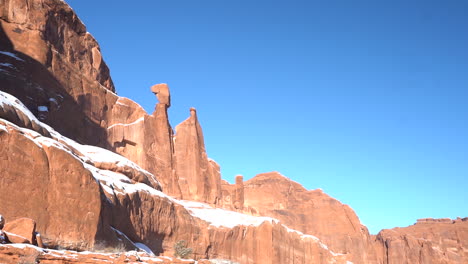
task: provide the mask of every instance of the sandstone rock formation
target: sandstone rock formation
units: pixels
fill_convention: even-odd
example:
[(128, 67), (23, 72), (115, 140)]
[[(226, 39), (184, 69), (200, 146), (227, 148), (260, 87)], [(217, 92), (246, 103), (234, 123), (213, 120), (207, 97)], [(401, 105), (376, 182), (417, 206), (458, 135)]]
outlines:
[[(21, 237), (25, 239), (26, 243), (33, 244), (37, 244), (36, 239), (36, 224), (34, 220), (27, 218), (20, 218), (13, 221), (10, 221), (5, 225), (4, 230), (7, 234), (13, 234)], [(9, 235), (9, 240), (13, 242), (10, 237)]]
[(176, 171), (179, 179), (179, 183), (183, 199), (200, 201), (214, 204), (218, 204), (221, 198), (221, 180), (219, 172), (219, 166), (213, 161), (208, 159), (205, 148), (203, 133), (197, 117), (195, 108), (190, 108), (190, 117), (180, 124), (176, 126), (176, 136), (174, 139), (176, 166)]
[(244, 183), (245, 206), (248, 211), (265, 216), (270, 216), (278, 219), (288, 226), (304, 233), (313, 235), (321, 238), (333, 251), (343, 254), (352, 254), (354, 263), (378, 263), (370, 246), (371, 239), (367, 228), (361, 224), (357, 216), (351, 208), (330, 197), (321, 190), (315, 190), (309, 191), (297, 183), (276, 172), (260, 174)]
[[(101, 240), (110, 245), (118, 245), (123, 238), (133, 244), (144, 243), (158, 254), (172, 254), (172, 244), (181, 239), (188, 241), (194, 248), (194, 258), (220, 257), (237, 260), (243, 263), (280, 263), (294, 258), (303, 261), (311, 259), (325, 263), (329, 262), (344, 263), (347, 259), (345, 255), (339, 255), (331, 251), (319, 239), (288, 228), (275, 219), (250, 216), (221, 209), (217, 209), (202, 203), (180, 201), (168, 196), (149, 184), (133, 181), (124, 174), (125, 170), (112, 170), (115, 166), (110, 166), (103, 169), (95, 166), (97, 159), (114, 160), (115, 164), (128, 163), (127, 167), (136, 170), (142, 170), (138, 166), (125, 159), (106, 150), (82, 145), (62, 136), (51, 128), (36, 120), (52, 137), (46, 137), (36, 132), (0, 118), (0, 142), (3, 147), (0, 152), (0, 166), (2, 175), (7, 175), (0, 179), (0, 193), (9, 192), (11, 199), (0, 204), (0, 211), (5, 213), (7, 219), (15, 219), (26, 216), (37, 220), (37, 229), (43, 236), (45, 244), (50, 247), (60, 246), (73, 249), (93, 249)], [(20, 102), (17, 107), (26, 116), (34, 118)], [(2, 104), (13, 104), (17, 101), (13, 98), (13, 102), (4, 100)], [(67, 217), (71, 215), (79, 215), (79, 217)]]
[[(129, 250), (148, 246), (155, 254), (167, 256), (155, 260), (144, 254), (108, 255), (47, 250), (17, 245), (0, 246), (0, 262), (13, 262), (31, 254), (42, 263), (95, 263), (102, 261), (121, 263), (140, 260), (168, 263), (194, 263), (172, 259), (174, 242), (185, 239), (193, 250), (193, 259), (213, 258), (233, 260), (243, 264), (300, 263), (374, 264), (429, 263), (459, 264), (468, 262), (467, 247), (468, 235), (466, 219), (448, 220), (422, 219), (414, 226), (383, 231), (376, 236), (371, 236), (351, 208), (328, 196), (320, 190), (308, 190), (278, 173), (261, 174), (245, 182), (238, 176), (234, 185), (221, 181), (220, 166), (208, 157), (205, 149), (203, 133), (194, 108), (190, 109), (190, 117), (175, 128), (175, 136), (170, 125), (167, 110), (171, 103), (169, 86), (161, 83), (150, 88), (159, 100), (151, 116), (141, 106), (129, 99), (117, 96), (97, 43), (69, 6), (61, 0), (4, 0), (0, 8), (0, 193), (8, 193), (0, 203), (0, 213), (13, 223), (25, 217), (33, 219), (46, 247), (61, 247), (80, 250), (93, 250), (99, 245), (110, 247), (123, 247)], [(29, 227), (22, 240), (32, 242), (34, 236)]]
[(159, 103), (167, 106), (167, 108), (169, 108), (171, 103), (170, 102), (170, 93), (169, 88), (167, 84), (156, 84), (151, 87), (151, 91), (155, 94), (157, 98)]
[(421, 219), (414, 225), (403, 228), (396, 228), (388, 230), (383, 230), (377, 235), (376, 240), (380, 247), (383, 258), (381, 263), (386, 264), (395, 264), (399, 263), (403, 264), (450, 263), (468, 263), (468, 218), (460, 219), (455, 220), (447, 219)]
[(2, 76), (1, 83), (1, 89), (17, 97), (31, 109), (34, 114), (42, 113), (43, 120), (54, 127), (60, 132), (81, 142), (96, 145), (104, 145), (106, 141), (105, 129), (109, 105), (114, 103), (117, 99), (114, 93), (114, 87), (109, 74), (109, 69), (102, 60), (98, 44), (89, 33), (73, 11), (65, 2), (58, 0), (41, 1), (37, 0), (4, 0), (0, 8), (0, 58), (4, 63), (1, 69)]

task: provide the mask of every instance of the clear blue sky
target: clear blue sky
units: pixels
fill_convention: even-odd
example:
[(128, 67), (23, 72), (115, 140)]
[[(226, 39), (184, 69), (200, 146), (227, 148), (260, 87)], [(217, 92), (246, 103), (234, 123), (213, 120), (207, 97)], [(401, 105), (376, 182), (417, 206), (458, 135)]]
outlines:
[(413, 224), (418, 217), (468, 217), (468, 1), (384, 1), (236, 0), (199, 0), (95, 1), (67, 0), (100, 43), (104, 58), (108, 64), (119, 95), (133, 99), (151, 113), (157, 100), (148, 90), (152, 84), (166, 82), (171, 87), (172, 103), (169, 113), (173, 127), (189, 116), (189, 107), (196, 107), (204, 132), (208, 155), (220, 163), (224, 180), (232, 181), (237, 173), (248, 179), (261, 172), (278, 171), (310, 189), (321, 188), (327, 193), (352, 207), (373, 234), (381, 229)]

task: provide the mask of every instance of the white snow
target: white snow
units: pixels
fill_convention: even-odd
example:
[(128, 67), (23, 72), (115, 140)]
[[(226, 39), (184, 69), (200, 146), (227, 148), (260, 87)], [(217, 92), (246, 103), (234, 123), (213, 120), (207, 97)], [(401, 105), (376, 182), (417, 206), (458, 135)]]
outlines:
[(2, 130), (8, 133), (8, 131), (5, 125), (1, 124), (0, 125), (0, 130)]
[(116, 126), (130, 126), (138, 123), (144, 121), (144, 117), (142, 117), (133, 122), (128, 124), (118, 123), (112, 125), (107, 128), (108, 129), (110, 129)]
[(121, 102), (120, 101), (119, 99), (117, 102), (118, 105), (120, 105), (128, 107), (128, 105)]
[(5, 246), (18, 248), (23, 249), (30, 247), (28, 248), (34, 248), (39, 251), (44, 251), (44, 249), (38, 247), (30, 244), (0, 244), (0, 246)]
[(178, 203), (182, 205), (190, 212), (192, 216), (196, 217), (210, 223), (211, 226), (232, 228), (236, 226), (258, 226), (265, 222), (273, 223), (274, 222), (278, 223), (279, 221), (275, 219), (268, 217), (260, 217), (252, 216), (236, 212), (218, 208), (214, 208), (206, 204), (197, 202), (189, 201), (178, 201)]
[(48, 112), (48, 107), (46, 106), (38, 106), (38, 111), (43, 112)]
[(29, 110), (24, 104), (15, 97), (9, 94), (2, 91), (0, 91), (0, 107), (2, 107), (5, 105), (10, 105), (20, 111), (24, 113), (30, 120), (32, 122), (40, 123), (40, 122)]
[(154, 256), (155, 255), (149, 247), (142, 243), (134, 243), (139, 249), (144, 251), (149, 254)]
[(15, 54), (11, 52), (4, 51), (0, 51), (0, 54), (2, 54), (13, 58), (19, 61), (24, 61), (24, 60), (20, 58)]

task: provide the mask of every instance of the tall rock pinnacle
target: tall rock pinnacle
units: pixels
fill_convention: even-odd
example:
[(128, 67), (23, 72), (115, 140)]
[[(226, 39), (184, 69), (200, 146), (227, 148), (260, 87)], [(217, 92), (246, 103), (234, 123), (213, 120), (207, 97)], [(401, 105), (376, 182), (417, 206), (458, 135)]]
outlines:
[(196, 110), (193, 106), (190, 110), (190, 117), (176, 127), (176, 136), (174, 142), (177, 176), (178, 174), (180, 188), (184, 199), (192, 199), (207, 202), (212, 204), (216, 204), (220, 198), (221, 194), (221, 181), (219, 173), (219, 166), (213, 161), (209, 160), (206, 153), (202, 129), (198, 121)]

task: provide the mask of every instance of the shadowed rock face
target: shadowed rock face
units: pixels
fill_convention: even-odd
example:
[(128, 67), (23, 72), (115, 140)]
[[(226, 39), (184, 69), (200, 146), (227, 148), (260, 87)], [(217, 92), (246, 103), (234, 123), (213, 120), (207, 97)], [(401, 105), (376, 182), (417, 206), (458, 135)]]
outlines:
[[(202, 130), (195, 109), (191, 109), (189, 118), (176, 127), (175, 136), (169, 123), (167, 109), (171, 103), (169, 86), (160, 83), (151, 88), (158, 100), (154, 112), (149, 116), (139, 104), (116, 95), (109, 73), (96, 42), (69, 6), (60, 0), (3, 0), (0, 11), (0, 89), (19, 98), (0, 97), (0, 193), (8, 193), (0, 201), (0, 212), (8, 221), (28, 217), (37, 221), (37, 228), (47, 245), (90, 250), (97, 242), (115, 246), (124, 241), (127, 248), (135, 247), (132, 242), (142, 242), (158, 254), (172, 255), (174, 242), (184, 239), (194, 250), (193, 258), (218, 258), (235, 260), (242, 263), (346, 263), (351, 260), (355, 264), (438, 263), (451, 264), (467, 263), (467, 219), (451, 220), (425, 219), (410, 227), (384, 230), (376, 236), (371, 236), (351, 208), (328, 196), (320, 190), (309, 190), (277, 173), (265, 173), (245, 182), (238, 175), (235, 185), (222, 181), (218, 164), (207, 157)], [(25, 253), (13, 248), (0, 246), (0, 261), (19, 260), (13, 256)], [(73, 259), (89, 263), (104, 256), (79, 256)], [(129, 160), (101, 149), (81, 145), (77, 143), (99, 146), (120, 154)], [(174, 198), (205, 202), (219, 208), (210, 207), (206, 204), (183, 202)], [(32, 113), (28, 113), (18, 105), (24, 103)], [(277, 219), (253, 217), (249, 215), (271, 216)], [(56, 132), (43, 124), (48, 123)], [(225, 211), (221, 207), (237, 211)]]
[(17, 97), (39, 118), (69, 137), (88, 144), (105, 146), (106, 140), (107, 112), (109, 108), (118, 98), (114, 93), (114, 86), (110, 77), (108, 68), (102, 60), (98, 44), (90, 34), (86, 32), (86, 28), (73, 11), (65, 2), (57, 0), (4, 0), (0, 7), (0, 52), (0, 58), (3, 63), (8, 63), (0, 67), (0, 89)]

